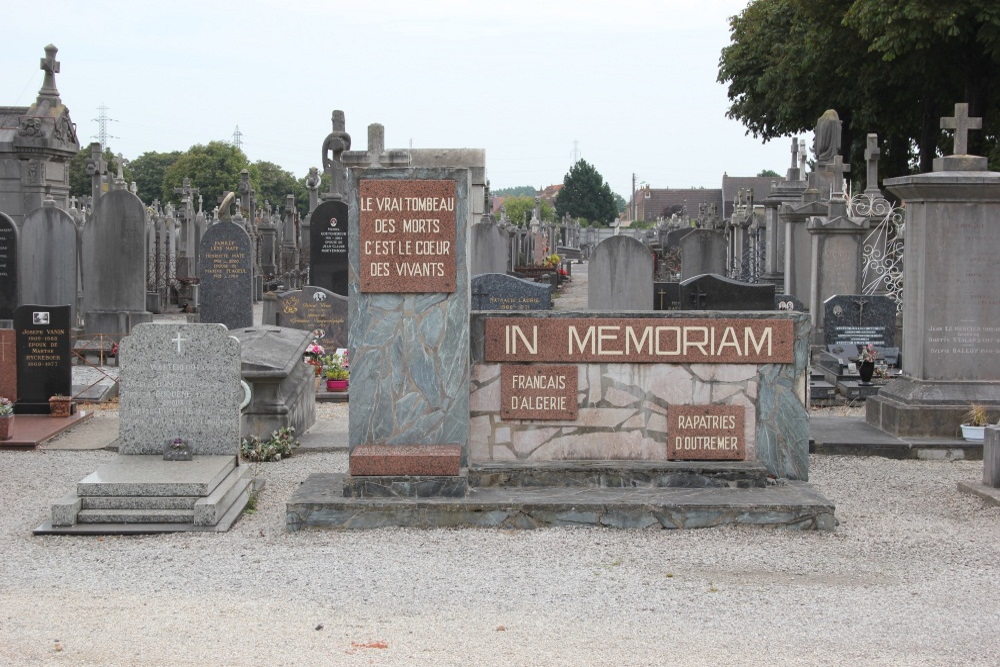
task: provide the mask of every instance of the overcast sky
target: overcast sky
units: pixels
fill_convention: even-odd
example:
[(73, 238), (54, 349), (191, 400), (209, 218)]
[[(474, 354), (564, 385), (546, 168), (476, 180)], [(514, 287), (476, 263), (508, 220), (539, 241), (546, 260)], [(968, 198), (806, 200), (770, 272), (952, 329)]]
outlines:
[(540, 187), (561, 182), (573, 161), (575, 148), (627, 200), (633, 175), (654, 187), (720, 187), (721, 175), (753, 176), (766, 167), (783, 174), (789, 163), (789, 138), (763, 144), (725, 116), (728, 103), (724, 86), (716, 82), (720, 51), (729, 41), (728, 17), (743, 10), (747, 0), (508, 0), (489, 2), (458, 0), (255, 0), (196, 2), (5, 2), (4, 36), (0, 43), (0, 106), (30, 105), (43, 81), (38, 62), (49, 42), (59, 47), (57, 85), (84, 145), (97, 138), (99, 106), (108, 106), (110, 149), (131, 159), (146, 151), (184, 150), (194, 144), (231, 139), (238, 124), (248, 158), (275, 162), (300, 177), (319, 163), (332, 109), (344, 109), (353, 149), (365, 149), (368, 123), (384, 123), (387, 148), (469, 147), (486, 149), (488, 176), (494, 188), (521, 185)]

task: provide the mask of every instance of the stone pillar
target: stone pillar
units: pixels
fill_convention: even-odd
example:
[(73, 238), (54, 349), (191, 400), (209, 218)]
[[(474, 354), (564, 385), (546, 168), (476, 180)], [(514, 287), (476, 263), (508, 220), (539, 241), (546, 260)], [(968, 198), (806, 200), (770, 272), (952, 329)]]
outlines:
[(895, 435), (956, 437), (962, 415), (972, 402), (992, 408), (1000, 407), (1000, 273), (996, 269), (996, 252), (1000, 245), (1000, 173), (987, 171), (986, 158), (964, 154), (967, 130), (976, 128), (976, 120), (965, 117), (966, 105), (957, 105), (955, 118), (942, 118), (942, 127), (956, 129), (956, 154), (934, 160), (934, 172), (885, 180), (884, 186), (905, 201), (907, 213), (903, 303), (903, 378), (888, 385), (867, 402), (867, 422)]

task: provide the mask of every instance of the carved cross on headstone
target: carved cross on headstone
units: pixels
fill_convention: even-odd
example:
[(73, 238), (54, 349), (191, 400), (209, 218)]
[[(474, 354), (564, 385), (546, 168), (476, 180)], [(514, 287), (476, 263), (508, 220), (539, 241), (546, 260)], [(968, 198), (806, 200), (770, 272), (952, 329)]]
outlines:
[(178, 331), (174, 339), (170, 341), (176, 343), (178, 356), (182, 351), (182, 342), (188, 340), (182, 337), (180, 331)]
[(704, 309), (706, 301), (708, 294), (704, 292), (698, 287), (694, 292), (690, 294), (691, 301), (695, 309)]
[(835, 177), (833, 187), (833, 195), (838, 195), (842, 196), (844, 192), (843, 188), (844, 174), (850, 171), (850, 165), (843, 162), (842, 156), (836, 154), (828, 170), (833, 173)]
[(954, 117), (943, 117), (939, 120), (941, 129), (955, 129), (953, 154), (958, 155), (964, 155), (968, 154), (968, 134), (969, 130), (982, 130), (982, 117), (968, 117), (968, 103), (955, 103)]
[(865, 299), (860, 299), (854, 302), (859, 306), (859, 316), (858, 327), (863, 326), (863, 316), (864, 310), (869, 301)]
[(477, 285), (475, 289), (472, 292), (472, 310), (481, 310), (486, 309), (484, 297), (488, 296), (489, 292), (483, 290), (481, 286)]
[(55, 59), (58, 49), (51, 44), (45, 47), (46, 57), (40, 60), (40, 67), (45, 73), (42, 87), (39, 92), (39, 97), (54, 97), (58, 98), (59, 94), (55, 82), (55, 74), (60, 71), (60, 63)]
[(874, 133), (868, 133), (866, 148), (864, 155), (867, 164), (866, 193), (872, 194), (880, 192), (878, 188), (878, 160), (880, 156), (880, 150), (878, 144), (878, 136)]
[(664, 297), (668, 294), (666, 290), (661, 287), (657, 293), (659, 297), (659, 310), (667, 310), (664, 307)]

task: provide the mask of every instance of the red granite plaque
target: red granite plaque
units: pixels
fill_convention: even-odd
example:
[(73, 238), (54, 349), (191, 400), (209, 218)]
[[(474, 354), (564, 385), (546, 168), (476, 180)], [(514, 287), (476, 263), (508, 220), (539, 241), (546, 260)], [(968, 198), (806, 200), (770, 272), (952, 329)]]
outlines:
[(791, 320), (776, 319), (560, 318), (487, 318), (486, 323), (485, 359), (491, 362), (659, 363), (728, 363), (732, 364), (789, 363), (794, 362), (794, 325)]
[(0, 396), (13, 401), (17, 401), (17, 366), (15, 352), (15, 329), (0, 329)]
[(456, 476), (460, 473), (462, 446), (457, 444), (447, 445), (388, 445), (369, 444), (356, 447), (349, 456), (349, 473), (353, 476)]
[(360, 291), (370, 293), (448, 293), (456, 291), (456, 182), (451, 180), (363, 180), (359, 184)]
[(668, 448), (667, 455), (669, 460), (746, 460), (745, 426), (745, 408), (741, 406), (719, 405), (673, 405), (668, 407)]
[(508, 365), (501, 366), (501, 415), (503, 419), (544, 420), (575, 420), (578, 415), (577, 389), (578, 385), (578, 370), (576, 366), (532, 365)]

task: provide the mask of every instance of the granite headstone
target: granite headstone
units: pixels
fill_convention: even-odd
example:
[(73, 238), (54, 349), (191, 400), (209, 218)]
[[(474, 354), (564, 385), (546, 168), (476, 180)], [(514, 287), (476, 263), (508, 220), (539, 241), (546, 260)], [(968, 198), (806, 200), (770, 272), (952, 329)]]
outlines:
[(680, 282), (654, 282), (653, 306), (652, 310), (679, 310), (683, 308), (680, 301)]
[(596, 246), (591, 256), (588, 272), (588, 310), (648, 310), (653, 302), (653, 256), (649, 249), (639, 241), (625, 236), (613, 236), (602, 241)]
[(881, 295), (835, 295), (824, 301), (824, 333), (826, 345), (845, 343), (860, 345), (871, 343), (877, 347), (891, 347), (895, 345), (895, 329), (897, 305), (890, 297)]
[(331, 352), (336, 348), (348, 348), (348, 299), (323, 288), (312, 286), (306, 286), (301, 290), (292, 290), (277, 295), (275, 322), (277, 326), (313, 331), (322, 331), (318, 341), (324, 349)]
[(0, 213), (0, 320), (12, 320), (14, 310), (19, 302), (18, 249), (18, 229), (13, 220), (5, 214)]
[(328, 200), (319, 204), (310, 217), (310, 249), (310, 283), (345, 297), (348, 293), (348, 207), (346, 203), (338, 200)]
[(221, 221), (209, 228), (202, 237), (199, 249), (200, 293), (200, 322), (205, 323), (220, 323), (231, 329), (250, 327), (253, 323), (252, 284), (252, 263), (253, 259), (250, 238), (242, 227), (232, 221)]
[(474, 276), (471, 282), (472, 310), (520, 311), (525, 310), (550, 310), (552, 306), (551, 291), (548, 286), (500, 273), (488, 273)]
[(25, 304), (18, 307), (14, 314), (14, 325), (16, 333), (17, 383), (18, 400), (15, 411), (26, 414), (49, 414), (48, 399), (55, 395), (72, 395), (72, 377), (70, 339), (70, 320), (71, 308), (67, 305), (58, 306), (32, 305)]
[[(21, 225), (19, 267), (21, 303), (28, 304), (71, 305), (70, 322), (74, 327), (77, 321), (76, 307), (78, 283), (78, 232), (72, 216), (51, 204), (30, 212)], [(139, 288), (145, 283), (140, 278)]]
[(245, 394), (241, 386), (241, 353), (239, 341), (230, 335), (224, 326), (217, 324), (147, 323), (135, 327), (130, 335), (123, 339), (120, 348), (120, 401), (119, 454), (162, 454), (165, 442), (179, 437), (188, 442), (195, 455), (237, 455), (240, 439), (240, 406)]
[(737, 281), (715, 274), (705, 274), (690, 278), (680, 283), (680, 296), (681, 308), (687, 310), (739, 310), (748, 311), (773, 310), (775, 289), (774, 284), (751, 284)]
[(803, 312), (806, 310), (802, 301), (793, 295), (789, 294), (775, 294), (775, 309), (781, 311), (794, 311)]

